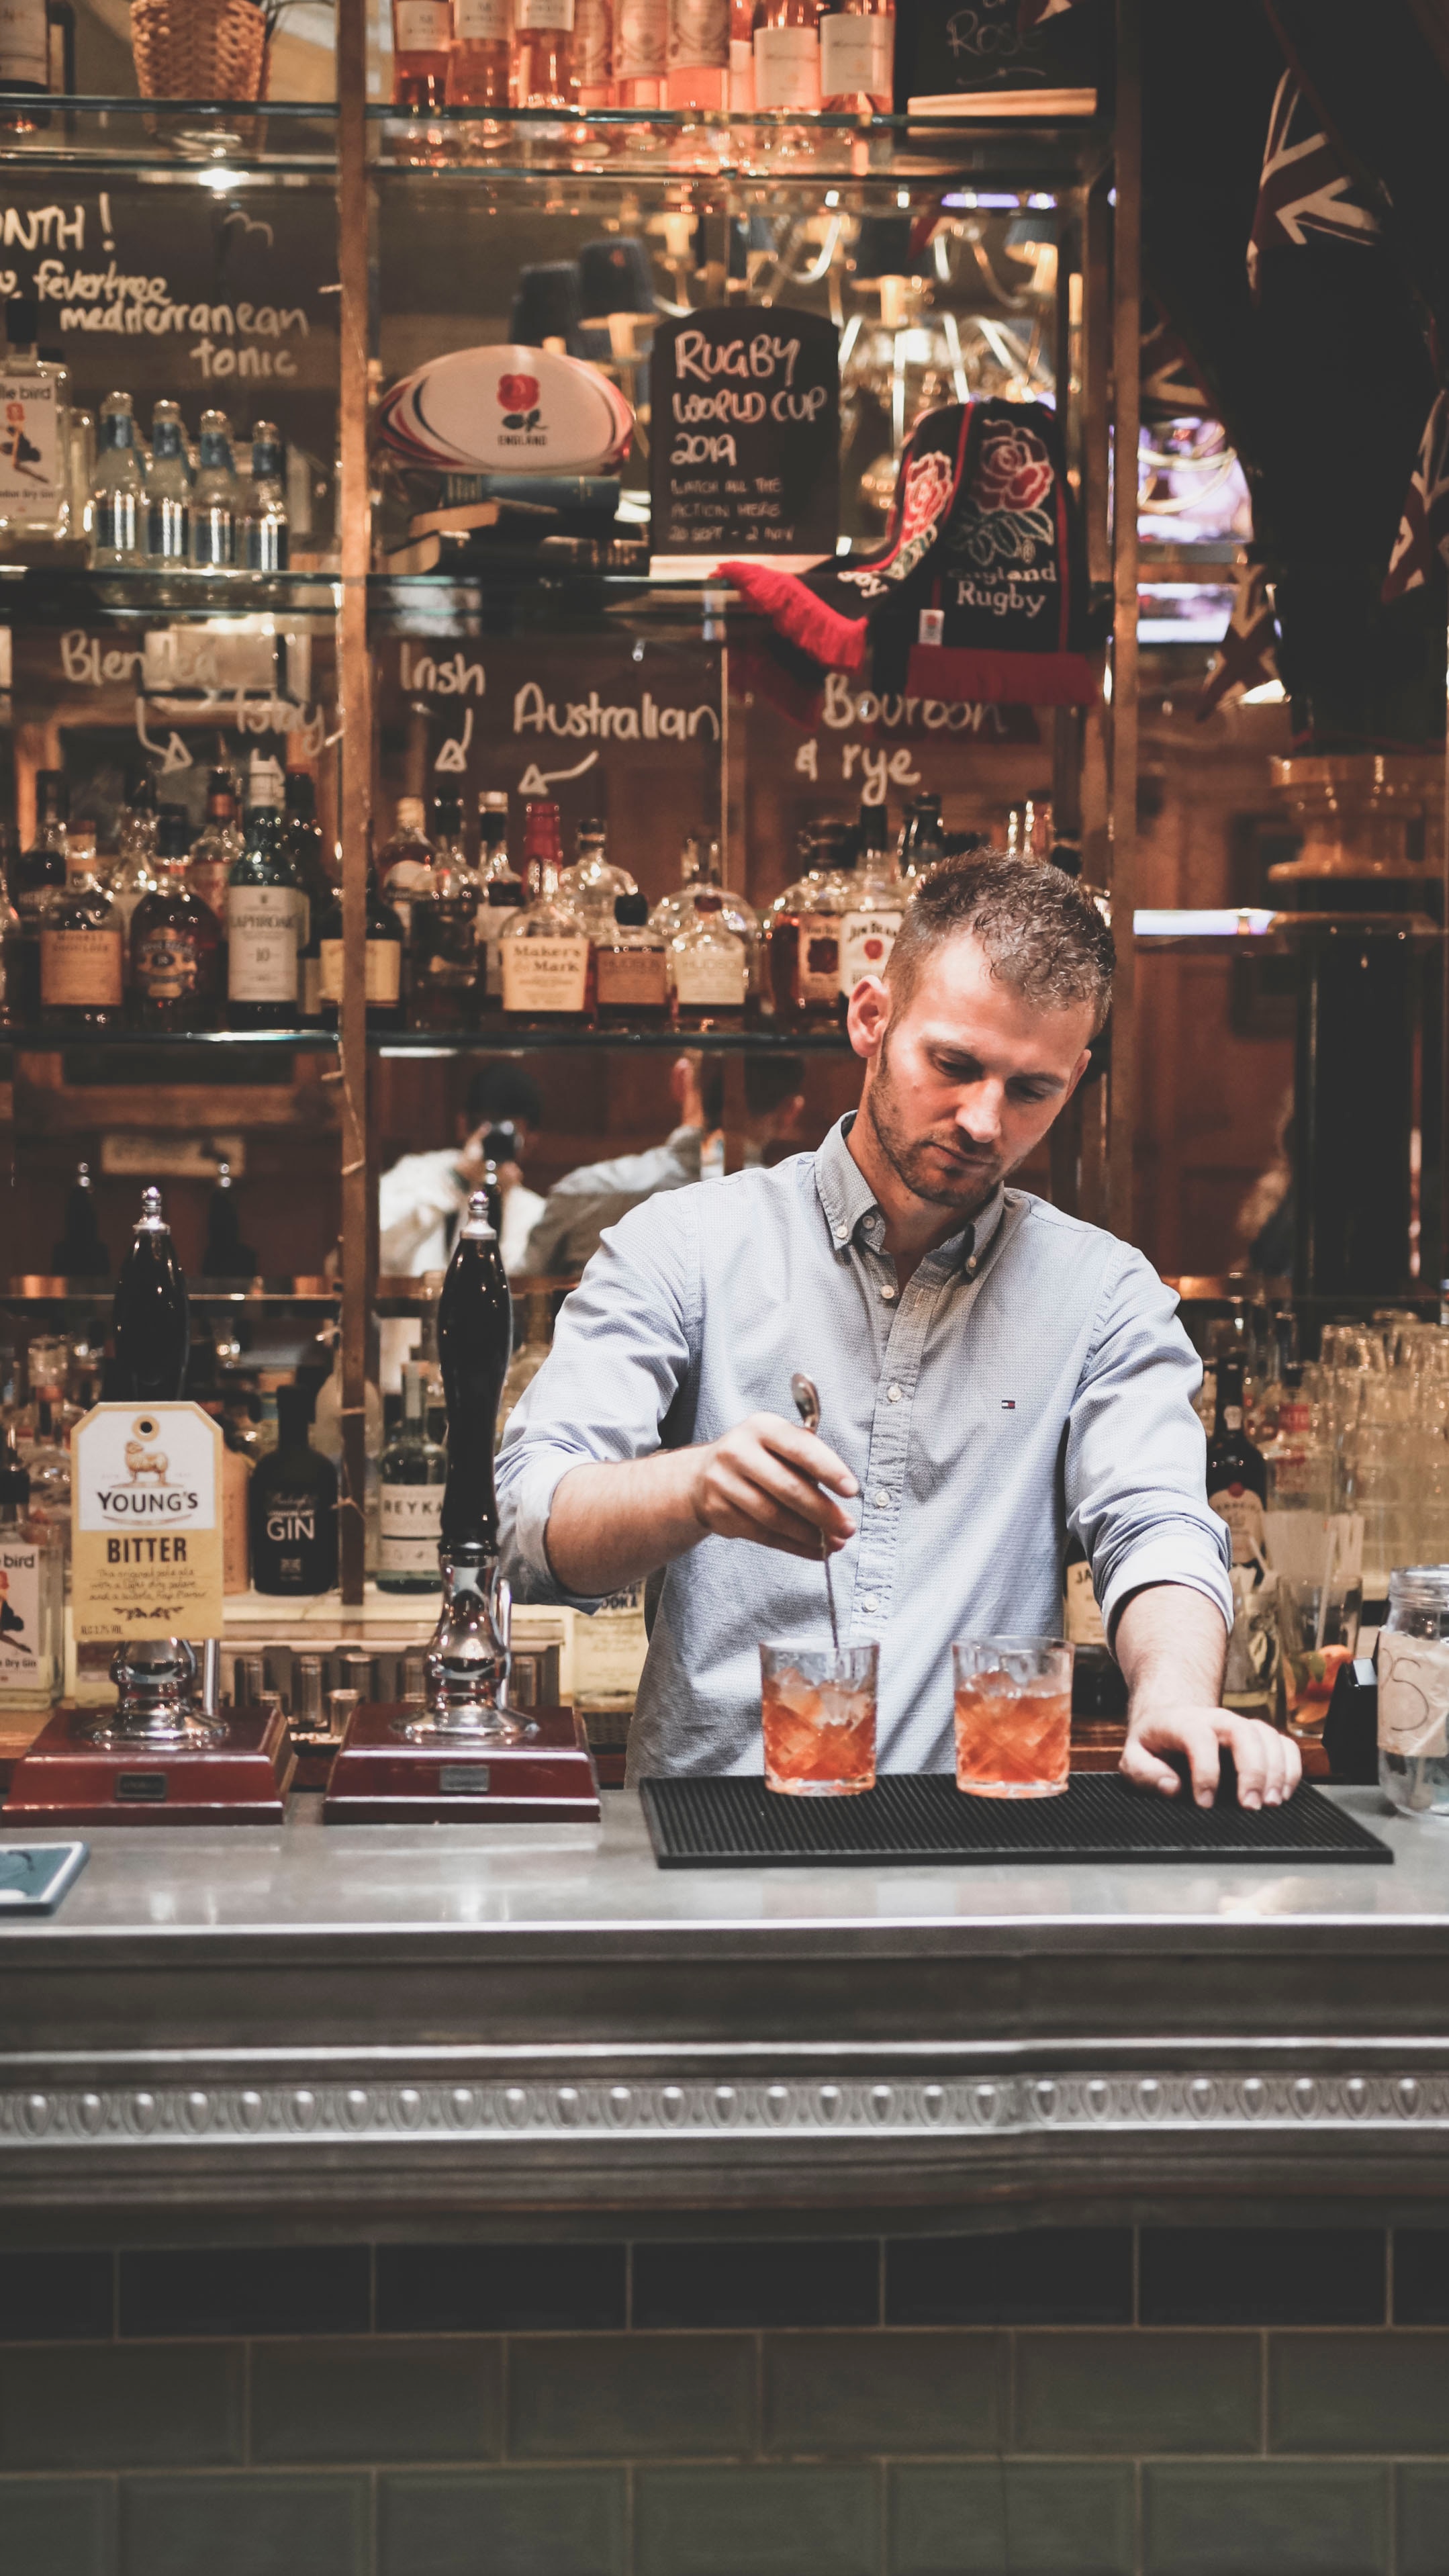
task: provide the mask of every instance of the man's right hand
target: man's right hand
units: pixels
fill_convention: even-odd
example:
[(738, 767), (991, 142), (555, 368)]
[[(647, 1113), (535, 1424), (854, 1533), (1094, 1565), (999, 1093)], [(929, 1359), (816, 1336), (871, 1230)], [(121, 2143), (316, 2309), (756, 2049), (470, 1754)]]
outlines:
[(714, 1535), (749, 1540), (795, 1556), (820, 1561), (823, 1535), (830, 1554), (836, 1553), (854, 1533), (856, 1523), (833, 1496), (858, 1494), (857, 1481), (836, 1454), (819, 1439), (779, 1415), (760, 1411), (716, 1440), (688, 1453), (695, 1463), (689, 1498), (700, 1529)]

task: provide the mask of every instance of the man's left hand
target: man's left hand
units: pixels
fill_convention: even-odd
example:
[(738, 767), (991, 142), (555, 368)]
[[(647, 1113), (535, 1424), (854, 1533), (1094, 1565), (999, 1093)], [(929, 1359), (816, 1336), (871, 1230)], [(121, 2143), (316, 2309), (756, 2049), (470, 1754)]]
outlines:
[(1170, 1797), (1180, 1793), (1180, 1777), (1161, 1756), (1175, 1752), (1187, 1756), (1194, 1800), (1199, 1807), (1211, 1806), (1219, 1784), (1220, 1747), (1231, 1752), (1236, 1770), (1239, 1804), (1248, 1809), (1279, 1805), (1292, 1795), (1301, 1778), (1301, 1759), (1296, 1742), (1265, 1723), (1216, 1707), (1168, 1706), (1133, 1713), (1119, 1768), (1125, 1778)]

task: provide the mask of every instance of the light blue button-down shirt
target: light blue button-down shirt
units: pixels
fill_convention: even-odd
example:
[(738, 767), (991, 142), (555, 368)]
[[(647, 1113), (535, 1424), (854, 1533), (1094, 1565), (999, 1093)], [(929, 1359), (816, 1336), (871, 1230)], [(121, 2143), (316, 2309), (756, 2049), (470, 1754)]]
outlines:
[[(556, 1583), (544, 1541), (555, 1486), (573, 1467), (716, 1438), (758, 1409), (793, 1418), (790, 1372), (804, 1368), (821, 1392), (821, 1435), (859, 1479), (858, 1532), (832, 1563), (842, 1638), (881, 1641), (877, 1758), (882, 1769), (929, 1772), (953, 1767), (951, 1640), (972, 1635), (1059, 1635), (1063, 1553), (1069, 1528), (1083, 1541), (1108, 1629), (1129, 1592), (1150, 1583), (1179, 1582), (1208, 1596), (1231, 1625), (1228, 1532), (1206, 1503), (1204, 1435), (1191, 1404), (1202, 1374), (1166, 1288), (1140, 1253), (1023, 1191), (1000, 1190), (975, 1222), (923, 1260), (904, 1289), (884, 1248), (884, 1218), (847, 1145), (848, 1117), (814, 1154), (674, 1192), (638, 1207), (612, 1228), (559, 1316), (552, 1352), (512, 1415), (497, 1467), (506, 1570), (519, 1600), (594, 1606)], [(666, 1571), (630, 1744), (632, 1773), (761, 1771), (760, 1642), (830, 1643), (823, 1571), (763, 1546), (710, 1536)]]

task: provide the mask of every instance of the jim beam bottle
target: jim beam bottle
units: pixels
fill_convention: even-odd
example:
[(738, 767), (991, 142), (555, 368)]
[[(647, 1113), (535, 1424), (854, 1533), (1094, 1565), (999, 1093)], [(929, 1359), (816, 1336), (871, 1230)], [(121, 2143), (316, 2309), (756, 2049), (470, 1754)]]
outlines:
[(474, 1193), (445, 1278), (438, 1311), (438, 1346), (449, 1438), (438, 1558), (445, 1598), (426, 1661), (427, 1714), (402, 1729), (414, 1738), (461, 1736), (508, 1740), (518, 1732), (507, 1712), (510, 1598), (498, 1564), (498, 1516), (493, 1466), (495, 1427), (512, 1348), (512, 1304), (485, 1193)]

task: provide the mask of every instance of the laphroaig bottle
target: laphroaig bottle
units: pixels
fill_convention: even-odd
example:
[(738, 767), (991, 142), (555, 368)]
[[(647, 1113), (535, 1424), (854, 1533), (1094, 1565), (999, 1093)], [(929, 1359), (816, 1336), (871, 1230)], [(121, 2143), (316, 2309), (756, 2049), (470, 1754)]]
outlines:
[(31, 1515), (29, 1474), (18, 1460), (9, 1433), (0, 1449), (0, 1710), (44, 1712), (60, 1695), (63, 1663), (64, 1544), (52, 1522)]
[(193, 563), (197, 568), (216, 571), (232, 569), (237, 560), (237, 529), (240, 495), (230, 441), (230, 425), (225, 411), (211, 409), (202, 413), (199, 430), (197, 472), (191, 499), (191, 546)]
[(307, 1438), (311, 1404), (304, 1390), (290, 1384), (277, 1389), (278, 1439), (276, 1448), (260, 1460), (251, 1477), (249, 1504), (252, 1586), (259, 1594), (290, 1597), (314, 1596), (333, 1589), (337, 1580), (337, 1478), (332, 1464), (312, 1449)]
[(94, 831), (77, 829), (68, 836), (66, 886), (50, 895), (41, 921), (41, 1004), (44, 1018), (76, 1031), (108, 1029), (119, 1022), (123, 997), (123, 931), (117, 908), (98, 873)]
[(19, 1010), (24, 1023), (34, 1022), (41, 1009), (41, 925), (52, 894), (65, 886), (68, 802), (63, 771), (42, 769), (35, 775), (36, 825), (34, 838), (14, 862), (10, 879), (10, 893), (20, 925)]
[(393, 103), (409, 109), (434, 110), (445, 105), (452, 30), (450, 0), (393, 0)]
[(506, 110), (510, 102), (511, 36), (511, 0), (453, 0), (452, 43), (446, 71), (446, 97), (448, 105), (471, 105)]
[(154, 407), (150, 459), (146, 469), (146, 549), (149, 562), (156, 565), (188, 563), (191, 549), (190, 520), (192, 481), (181, 413), (174, 401), (159, 400)]
[[(364, 961), (366, 1026), (384, 1030), (402, 1025), (403, 935), (397, 913), (380, 900), (374, 867), (369, 863), (367, 879)], [(342, 892), (339, 888), (323, 925), (319, 946), (321, 1017), (324, 1026), (340, 1026), (345, 954)]]
[(222, 940), (220, 927), (210, 907), (191, 891), (187, 878), (191, 826), (183, 808), (164, 807), (159, 816), (156, 861), (159, 886), (138, 903), (131, 918), (129, 1009), (134, 1025), (156, 1029), (201, 1029), (216, 1025), (221, 997)]
[(1235, 1565), (1262, 1564), (1265, 1556), (1264, 1506), (1266, 1490), (1266, 1472), (1262, 1454), (1247, 1437), (1243, 1425), (1243, 1374), (1241, 1362), (1224, 1358), (1218, 1362), (1216, 1419), (1207, 1459), (1207, 1491), (1210, 1507), (1227, 1523), (1232, 1539), (1232, 1558)]
[(822, 105), (827, 114), (891, 114), (894, 102), (895, 0), (840, 0), (819, 21)]
[(237, 561), (252, 573), (275, 573), (287, 570), (289, 559), (289, 522), (285, 484), (285, 447), (277, 426), (263, 421), (254, 427), (250, 478), (241, 501)]
[(131, 395), (116, 391), (107, 397), (101, 408), (93, 486), (91, 560), (96, 569), (115, 569), (139, 565), (145, 561), (145, 485)]
[(559, 896), (560, 858), (559, 813), (557, 804), (542, 800), (528, 806), (525, 829), (524, 867), (539, 866), (539, 896), (512, 920), (500, 943), (504, 1013), (538, 1023), (578, 1022), (591, 1007), (592, 946), (576, 912)]
[(5, 303), (7, 352), (0, 370), (0, 410), (6, 426), (0, 444), (0, 537), (61, 540), (73, 533), (69, 471), (71, 423), (69, 369), (36, 354), (37, 306), (33, 297), (16, 295)]
[(380, 1463), (380, 1513), (377, 1581), (380, 1590), (405, 1593), (435, 1592), (440, 1586), (438, 1550), (442, 1532), (442, 1504), (447, 1471), (447, 1451), (429, 1436), (425, 1420), (425, 1394), (429, 1368), (411, 1360), (402, 1366), (403, 1415), (401, 1423), (383, 1451)]
[(227, 901), (227, 996), (229, 1025), (240, 1028), (291, 1027), (298, 1024), (300, 960), (306, 934), (306, 900), (285, 846), (282, 773), (275, 763), (254, 757), (249, 775), (244, 847), (231, 872)]

